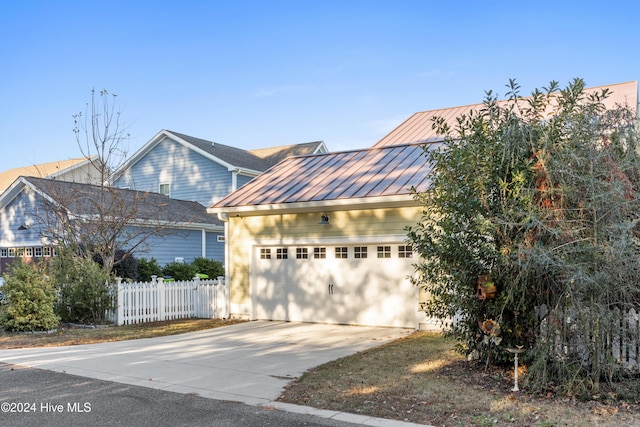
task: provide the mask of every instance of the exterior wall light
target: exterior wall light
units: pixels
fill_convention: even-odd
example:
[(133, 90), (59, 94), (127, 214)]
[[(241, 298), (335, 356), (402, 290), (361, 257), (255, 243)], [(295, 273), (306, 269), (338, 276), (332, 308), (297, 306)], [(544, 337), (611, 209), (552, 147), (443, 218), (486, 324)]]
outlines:
[(327, 216), (324, 212), (321, 217), (321, 221), (317, 224), (326, 225), (330, 224), (330, 221), (329, 216)]

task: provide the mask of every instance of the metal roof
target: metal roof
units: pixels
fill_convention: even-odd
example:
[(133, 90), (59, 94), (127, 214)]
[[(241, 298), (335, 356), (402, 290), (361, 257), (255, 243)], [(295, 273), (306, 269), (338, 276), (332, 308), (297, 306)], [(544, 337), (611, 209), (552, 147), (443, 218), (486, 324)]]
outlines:
[(265, 205), (272, 205), (320, 202), (390, 196), (411, 196), (411, 186), (421, 191), (427, 189), (429, 168), (424, 154), (423, 144), (406, 144), (395, 146), (303, 156), (289, 157), (223, 199), (213, 207), (213, 211), (224, 211), (224, 208)]
[[(464, 114), (468, 114), (472, 110), (479, 111), (486, 107), (481, 103), (471, 105), (427, 111), (415, 113), (373, 146), (380, 147), (424, 141), (428, 141), (440, 138), (433, 126), (434, 118), (441, 117), (453, 131), (456, 127), (457, 123), (456, 119)], [(610, 95), (602, 101), (609, 110), (617, 105), (632, 108), (637, 115), (638, 109), (638, 85), (637, 81), (596, 87), (585, 89), (588, 94), (598, 92), (606, 88), (610, 89)], [(526, 98), (520, 98), (521, 102), (526, 102)], [(499, 101), (499, 103), (505, 104), (509, 101)]]

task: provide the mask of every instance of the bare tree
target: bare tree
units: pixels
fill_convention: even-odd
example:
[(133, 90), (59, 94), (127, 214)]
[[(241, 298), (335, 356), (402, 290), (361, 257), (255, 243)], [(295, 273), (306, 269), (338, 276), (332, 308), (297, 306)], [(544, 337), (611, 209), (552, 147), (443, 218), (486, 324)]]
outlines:
[(73, 129), (79, 149), (84, 157), (91, 160), (99, 178), (99, 185), (108, 185), (111, 181), (113, 173), (119, 169), (127, 159), (129, 134), (127, 126), (121, 122), (121, 114), (116, 104), (117, 95), (110, 93), (105, 89), (98, 91), (91, 89), (91, 101), (86, 104), (85, 112), (73, 115), (74, 125)]

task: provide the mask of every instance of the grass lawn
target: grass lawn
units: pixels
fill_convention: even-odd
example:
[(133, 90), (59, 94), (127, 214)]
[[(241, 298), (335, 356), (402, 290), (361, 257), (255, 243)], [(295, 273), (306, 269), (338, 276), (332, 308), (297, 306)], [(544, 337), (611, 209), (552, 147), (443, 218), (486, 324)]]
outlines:
[[(453, 343), (434, 333), (416, 332), (406, 338), (316, 367), (289, 385), (280, 401), (327, 409), (440, 426), (640, 426), (640, 409), (636, 402), (631, 404), (625, 402), (609, 403), (595, 401), (583, 402), (549, 395), (542, 397), (526, 395), (526, 391), (513, 393), (513, 370), (492, 368), (485, 374), (483, 364), (469, 363), (453, 350)], [(520, 381), (521, 391), (525, 389)]]
[(179, 334), (224, 326), (240, 322), (236, 320), (204, 319), (181, 319), (169, 321), (142, 323), (122, 326), (111, 326), (95, 328), (61, 327), (55, 332), (48, 334), (23, 334), (0, 332), (0, 349), (52, 346), (59, 346), (96, 343), (154, 337)]

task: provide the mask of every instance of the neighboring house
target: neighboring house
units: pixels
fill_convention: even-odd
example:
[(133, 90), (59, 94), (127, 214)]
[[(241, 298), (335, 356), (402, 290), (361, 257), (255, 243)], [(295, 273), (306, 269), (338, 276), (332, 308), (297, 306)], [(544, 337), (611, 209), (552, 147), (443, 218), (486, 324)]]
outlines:
[[(484, 108), (483, 104), (470, 105), (415, 113), (373, 146), (378, 147), (414, 142), (425, 142), (435, 139), (440, 139), (433, 125), (436, 117), (442, 118), (449, 127), (455, 130), (457, 123), (457, 118), (473, 110), (477, 112)], [(585, 93), (590, 94), (599, 92), (606, 88), (610, 90), (610, 96), (602, 101), (607, 109), (613, 109), (616, 105), (627, 106), (637, 114), (638, 110), (638, 81), (632, 81), (624, 83), (602, 86), (585, 89)], [(527, 107), (527, 101), (524, 97), (519, 104), (523, 107)], [(499, 103), (505, 103), (508, 101), (499, 101)]]
[(0, 195), (20, 176), (32, 176), (44, 178), (51, 178), (65, 181), (98, 184), (100, 176), (97, 169), (93, 164), (93, 158), (82, 158), (72, 159), (33, 165), (11, 169), (0, 173)]
[(0, 222), (2, 229), (0, 236), (0, 274), (15, 257), (30, 259), (46, 258), (55, 254), (54, 243), (43, 238), (51, 224), (50, 210), (44, 207), (48, 204), (66, 209), (69, 217), (90, 223), (96, 214), (95, 205), (102, 195), (105, 206), (112, 203), (127, 206), (137, 205), (137, 216), (130, 226), (139, 228), (165, 226), (166, 234), (152, 237), (133, 254), (137, 256), (155, 257), (161, 265), (179, 258), (188, 262), (197, 257), (207, 257), (221, 260), (223, 256), (219, 241), (223, 238), (223, 224), (207, 212), (204, 206), (196, 202), (177, 200), (155, 193), (146, 193), (123, 189), (111, 189), (107, 192), (101, 192), (100, 186), (33, 177), (19, 177), (0, 197)]
[[(369, 149), (288, 158), (208, 209), (225, 222), (227, 280), (230, 285), (230, 306), (232, 316), (259, 319), (431, 328), (437, 326), (418, 309), (425, 297), (407, 280), (414, 272), (415, 255), (406, 242), (406, 228), (419, 220), (423, 208), (412, 198), (411, 186), (419, 191), (427, 188), (429, 168), (423, 155), (423, 147), (433, 147), (443, 142), (432, 127), (434, 117), (444, 117), (447, 122), (455, 126), (457, 116), (483, 106), (479, 105), (416, 113)], [(637, 81), (608, 87), (614, 92), (605, 105), (624, 104), (637, 108)]]
[(294, 155), (317, 154), (327, 152), (325, 144), (321, 141), (255, 150), (244, 150), (166, 130), (162, 130), (131, 157), (115, 175), (113, 185), (120, 188), (127, 188), (143, 191), (157, 192), (176, 199), (196, 201), (206, 206), (210, 206), (285, 158)]

